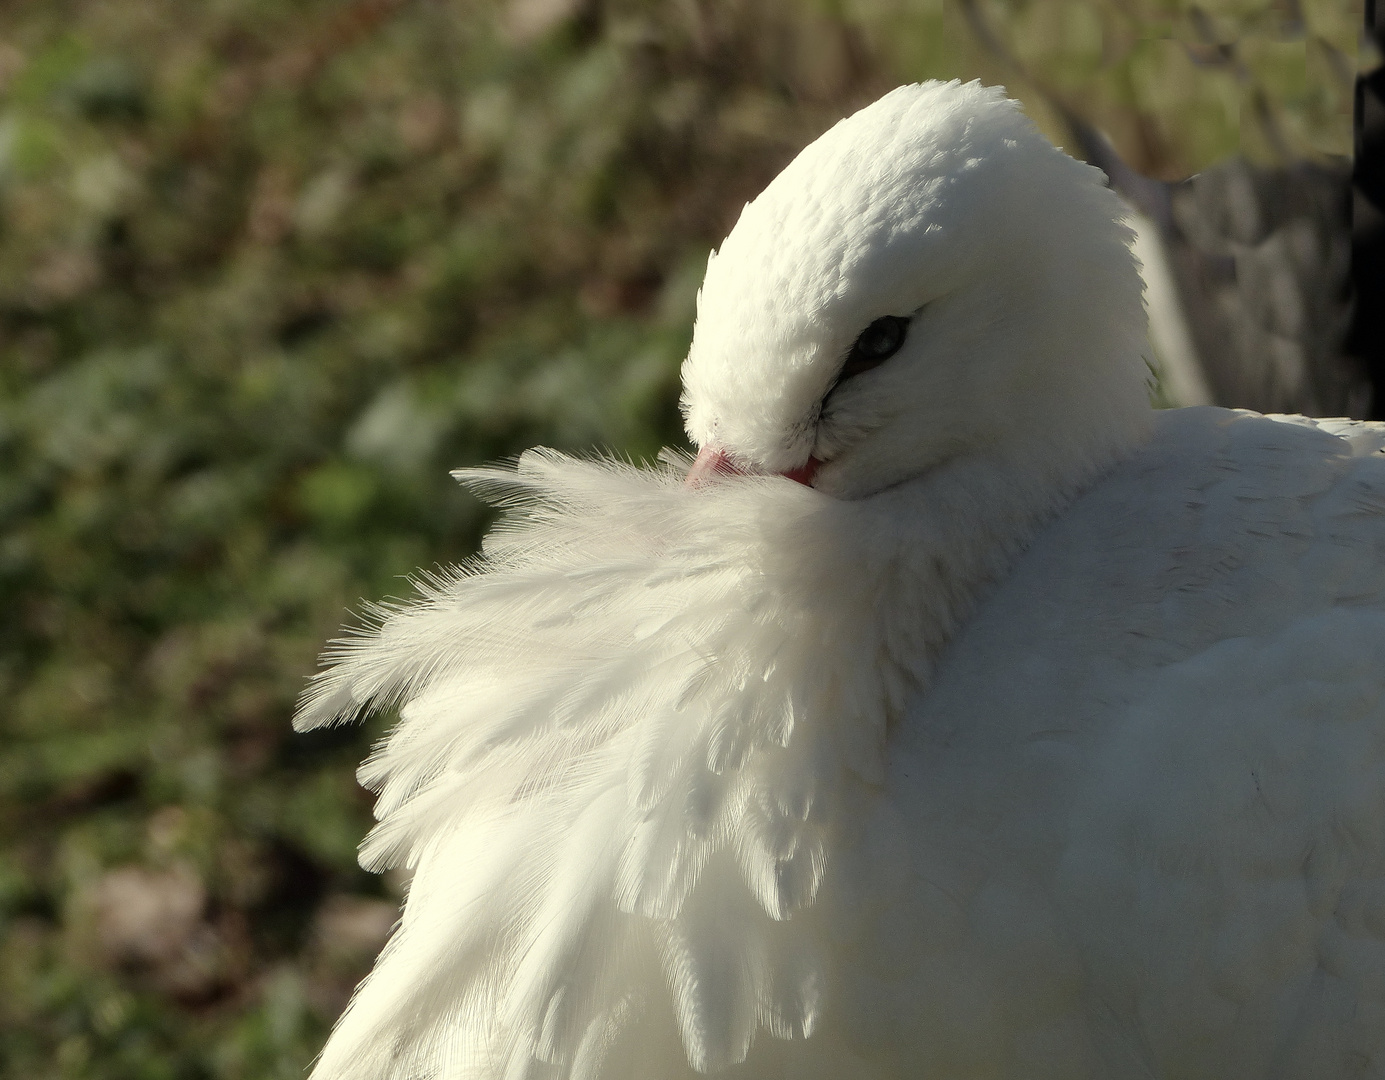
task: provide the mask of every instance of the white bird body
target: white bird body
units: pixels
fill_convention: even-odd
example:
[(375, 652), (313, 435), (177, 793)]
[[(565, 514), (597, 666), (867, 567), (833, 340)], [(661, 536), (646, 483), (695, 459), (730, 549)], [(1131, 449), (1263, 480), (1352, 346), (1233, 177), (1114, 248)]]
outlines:
[[(1385, 426), (1191, 409), (1153, 415), (1145, 397), (1139, 284), (1116, 202), (1089, 171), (1054, 150), (994, 91), (929, 84), (897, 90), (810, 146), (750, 207), (710, 265), (685, 378), (689, 431), (704, 450), (691, 485), (676, 460), (652, 471), (533, 452), (512, 469), (468, 470), (461, 479), (525, 509), (489, 536), (482, 561), (424, 585), (420, 603), (383, 611), (377, 627), (338, 644), (299, 712), (304, 727), (402, 702), (399, 726), (361, 771), (381, 797), (363, 865), (416, 867), (401, 924), (324, 1050), (318, 1080), (771, 1078), (1385, 1078)], [(707, 461), (765, 474), (809, 469), (813, 488), (772, 475), (707, 477)], [(861, 354), (865, 333), (884, 326), (886, 356)]]
[(846, 1009), (861, 1008), (854, 1043), (901, 1048), (893, 1076), (1263, 1078), (1385, 1076), (1385, 434), (1380, 425), (1283, 420), (1202, 407), (1162, 414), (1154, 438), (1044, 530), (959, 636), (889, 742), (889, 776), (863, 832), (887, 838), (887, 856), (858, 841), (842, 845), (840, 877), (860, 910), (886, 913), (858, 920), (874, 961), (860, 964), (868, 989), (843, 992)]

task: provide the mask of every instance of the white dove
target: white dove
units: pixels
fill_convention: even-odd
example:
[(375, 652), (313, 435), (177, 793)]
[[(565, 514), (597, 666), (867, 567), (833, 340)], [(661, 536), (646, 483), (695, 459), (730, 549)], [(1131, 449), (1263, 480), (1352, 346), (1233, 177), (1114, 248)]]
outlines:
[(1140, 277), (1118, 201), (1097, 172), (1054, 149), (999, 90), (957, 83), (904, 86), (830, 129), (751, 202), (708, 266), (684, 377), (687, 430), (701, 453), (651, 470), (533, 450), (513, 468), (463, 469), (458, 478), (511, 510), (473, 563), (426, 580), (415, 603), (380, 609), (372, 627), (334, 644), (296, 719), (305, 729), (400, 704), (400, 721), (359, 774), (380, 796), (362, 865), (416, 869), (399, 927), (339, 1022), (313, 1073), (317, 1080), (670, 1080), (700, 1074), (796, 1080), (1385, 1077), (1385, 426), (1206, 409), (1151, 410)]

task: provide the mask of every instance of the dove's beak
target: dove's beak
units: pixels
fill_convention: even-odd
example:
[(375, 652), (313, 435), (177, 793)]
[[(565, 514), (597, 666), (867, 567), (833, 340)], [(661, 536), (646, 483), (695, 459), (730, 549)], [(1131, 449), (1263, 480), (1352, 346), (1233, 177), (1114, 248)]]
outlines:
[(738, 467), (724, 450), (712, 445), (705, 445), (700, 450), (686, 477), (686, 486), (700, 486), (709, 480), (719, 476), (742, 474), (745, 470)]
[[(746, 474), (752, 471), (743, 468), (736, 464), (722, 448), (710, 445), (701, 448), (697, 457), (687, 475), (686, 484), (690, 486), (698, 486), (717, 476)], [(810, 456), (806, 463), (797, 469), (781, 473), (785, 477), (806, 486), (811, 486), (821, 462)]]

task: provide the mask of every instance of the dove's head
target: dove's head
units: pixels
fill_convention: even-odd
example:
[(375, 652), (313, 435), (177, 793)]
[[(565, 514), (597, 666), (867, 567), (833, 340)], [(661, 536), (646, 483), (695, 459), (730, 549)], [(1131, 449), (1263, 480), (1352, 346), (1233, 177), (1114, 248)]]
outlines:
[(749, 205), (710, 262), (699, 296), (694, 340), (683, 369), (685, 425), (701, 452), (698, 468), (788, 474), (841, 497), (864, 497), (967, 455), (1051, 456), (1056, 476), (1082, 460), (1103, 459), (1143, 431), (1149, 414), (1142, 286), (1119, 202), (1098, 171), (1059, 152), (998, 89), (952, 83), (903, 86), (833, 127), (805, 150)]

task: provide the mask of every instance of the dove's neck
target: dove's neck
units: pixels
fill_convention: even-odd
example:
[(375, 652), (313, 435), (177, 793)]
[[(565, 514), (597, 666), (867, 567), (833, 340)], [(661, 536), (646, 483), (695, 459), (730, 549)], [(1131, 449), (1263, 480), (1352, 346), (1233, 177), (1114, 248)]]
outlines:
[(935, 660), (987, 593), (1004, 578), (1038, 531), (1145, 439), (1146, 426), (1062, 452), (1050, 445), (1042, 455), (1001, 448), (991, 454), (963, 457), (858, 503), (864, 518), (858, 540), (872, 551), (867, 561), (875, 567), (876, 611), (882, 652), (917, 690), (926, 686)]

